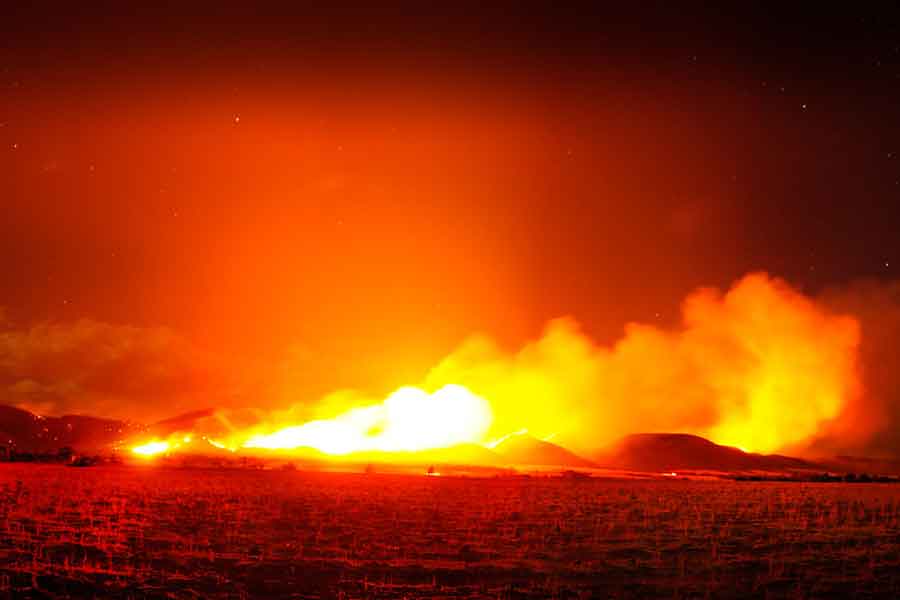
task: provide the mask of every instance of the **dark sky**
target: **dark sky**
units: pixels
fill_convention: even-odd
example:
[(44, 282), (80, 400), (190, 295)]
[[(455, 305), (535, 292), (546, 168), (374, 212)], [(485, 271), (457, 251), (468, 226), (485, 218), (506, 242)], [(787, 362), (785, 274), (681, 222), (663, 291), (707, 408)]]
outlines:
[[(895, 279), (900, 269), (900, 19), (897, 12), (847, 6), (842, 11), (772, 4), (702, 10), (691, 4), (649, 3), (627, 9), (458, 5), (438, 10), (426, 3), (382, 7), (329, 3), (327, 8), (214, 4), (186, 9), (175, 3), (145, 9), (115, 4), (46, 5), (4, 7), (0, 36), (0, 323), (19, 337), (7, 339), (1, 383), (13, 393), (64, 397), (66, 386), (23, 387), (22, 381), (46, 382), (67, 368), (45, 344), (68, 344), (77, 355), (85, 342), (70, 331), (33, 328), (88, 320), (83, 336), (104, 352), (173, 355), (163, 338), (225, 370), (268, 368), (294, 359), (310, 394), (346, 385), (385, 389), (415, 379), (470, 333), (483, 331), (512, 346), (535, 336), (548, 318), (571, 314), (598, 341), (615, 340), (626, 321), (672, 323), (684, 295), (699, 285), (726, 286), (749, 271), (766, 270), (811, 294), (861, 278)], [(178, 389), (212, 394), (206, 368), (167, 378), (154, 393)], [(98, 375), (103, 398), (142, 387), (127, 373)], [(24, 360), (23, 338), (37, 359)]]

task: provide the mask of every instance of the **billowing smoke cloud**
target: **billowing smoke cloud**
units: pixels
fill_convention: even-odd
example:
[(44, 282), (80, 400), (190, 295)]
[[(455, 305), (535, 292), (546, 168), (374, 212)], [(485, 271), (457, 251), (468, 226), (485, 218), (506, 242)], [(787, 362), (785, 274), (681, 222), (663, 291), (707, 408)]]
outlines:
[(167, 328), (145, 328), (112, 324), (86, 319), (70, 323), (41, 323), (28, 328), (13, 329), (10, 323), (4, 323), (0, 312), (0, 403), (16, 405), (42, 414), (83, 413), (133, 419), (153, 419), (165, 412), (175, 412), (193, 407), (199, 401), (207, 401), (208, 360), (182, 337)]
[(860, 337), (857, 320), (828, 310), (779, 280), (760, 273), (744, 277), (725, 293), (703, 288), (690, 295), (682, 306), (682, 326), (672, 330), (637, 324), (627, 325), (624, 337), (612, 347), (595, 345), (572, 319), (550, 321), (542, 337), (515, 352), (505, 352), (486, 337), (473, 337), (429, 374), (425, 387), (434, 388), (447, 383), (461, 383), (490, 400), (496, 413), (495, 434), (523, 427), (541, 436), (553, 435), (563, 443), (587, 453), (604, 446), (626, 433), (654, 431), (694, 432), (718, 442), (764, 452), (799, 448), (842, 415), (860, 393), (856, 356)]

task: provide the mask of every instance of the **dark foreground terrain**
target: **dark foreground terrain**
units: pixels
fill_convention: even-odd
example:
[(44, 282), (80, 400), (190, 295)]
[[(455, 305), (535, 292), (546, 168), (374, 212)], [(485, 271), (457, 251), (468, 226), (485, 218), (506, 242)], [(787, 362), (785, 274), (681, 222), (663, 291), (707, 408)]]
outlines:
[(478, 479), (273, 471), (213, 471), (115, 467), (89, 469), (0, 464), (0, 597), (29, 598), (240, 598), (263, 597), (326, 598), (484, 598), (689, 597), (900, 598), (900, 485), (870, 485), (523, 478)]

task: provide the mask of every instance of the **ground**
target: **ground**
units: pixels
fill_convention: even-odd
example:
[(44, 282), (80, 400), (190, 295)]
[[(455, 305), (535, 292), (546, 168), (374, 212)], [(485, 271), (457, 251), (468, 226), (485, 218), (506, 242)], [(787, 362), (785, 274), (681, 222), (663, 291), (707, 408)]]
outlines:
[(114, 467), (83, 468), (5, 464), (0, 465), (0, 597), (31, 598), (256, 598), (487, 598), (690, 597), (893, 598), (900, 596), (900, 485), (844, 484), (537, 478), (475, 478), (290, 471), (203, 470)]

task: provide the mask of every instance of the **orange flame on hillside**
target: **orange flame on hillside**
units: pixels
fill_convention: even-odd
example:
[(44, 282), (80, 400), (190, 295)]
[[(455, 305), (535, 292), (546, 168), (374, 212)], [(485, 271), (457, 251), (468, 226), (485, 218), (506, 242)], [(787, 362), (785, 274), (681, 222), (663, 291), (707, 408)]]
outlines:
[[(308, 447), (337, 457), (361, 452), (414, 452), (475, 442), (491, 449), (513, 434), (525, 433), (539, 439), (549, 439), (588, 456), (626, 434), (641, 432), (681, 432), (702, 435), (718, 443), (757, 452), (798, 451), (840, 419), (861, 388), (857, 372), (858, 322), (850, 317), (833, 314), (782, 281), (759, 273), (742, 278), (726, 293), (702, 288), (684, 300), (682, 325), (671, 329), (629, 323), (622, 339), (612, 346), (598, 345), (581, 332), (573, 319), (550, 321), (542, 337), (511, 353), (503, 350), (487, 337), (473, 337), (440, 363), (426, 376), (422, 387), (401, 387), (381, 402), (359, 401), (301, 424), (278, 422), (233, 431), (226, 441), (210, 443), (219, 448), (289, 450)], [(150, 455), (173, 450), (175, 445), (157, 440), (132, 449), (137, 454)]]
[(135, 454), (148, 457), (153, 456), (167, 452), (171, 447), (169, 443), (165, 441), (160, 441), (156, 440), (135, 446), (130, 449)]
[(139, 456), (148, 458), (175, 451), (193, 442), (193, 435), (179, 435), (172, 436), (166, 440), (162, 440), (156, 439), (131, 447), (131, 452)]
[(403, 387), (393, 393), (380, 404), (354, 408), (332, 419), (313, 420), (302, 425), (285, 428), (269, 434), (255, 435), (241, 445), (246, 448), (289, 449), (309, 447), (331, 455), (343, 455), (355, 452), (378, 451), (414, 451), (446, 447), (468, 442), (480, 442), (492, 421), (491, 407), (487, 401), (460, 385), (447, 385), (430, 394), (416, 387)]

